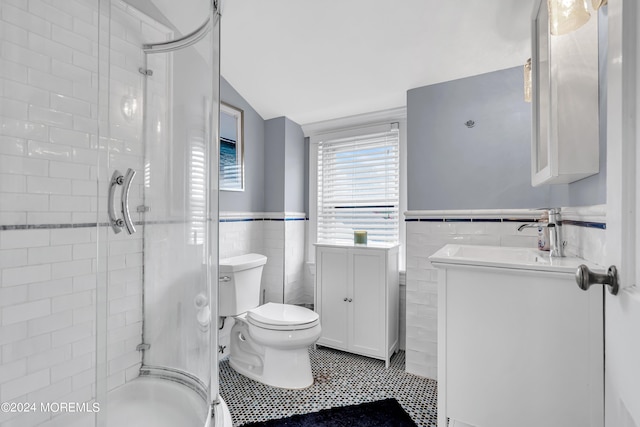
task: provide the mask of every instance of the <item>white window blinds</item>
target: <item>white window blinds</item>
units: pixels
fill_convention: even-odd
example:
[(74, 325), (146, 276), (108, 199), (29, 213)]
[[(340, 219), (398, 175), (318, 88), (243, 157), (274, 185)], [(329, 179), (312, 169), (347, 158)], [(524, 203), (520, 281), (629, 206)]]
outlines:
[(369, 242), (397, 243), (399, 239), (399, 134), (397, 130), (318, 142), (318, 241), (322, 242), (347, 240), (353, 241), (353, 230), (367, 230)]

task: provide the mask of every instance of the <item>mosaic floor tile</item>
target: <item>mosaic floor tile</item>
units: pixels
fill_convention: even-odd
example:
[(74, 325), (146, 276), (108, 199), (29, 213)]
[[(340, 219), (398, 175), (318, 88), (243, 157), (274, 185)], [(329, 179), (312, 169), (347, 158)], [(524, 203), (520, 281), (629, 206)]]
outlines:
[(271, 387), (251, 380), (237, 373), (229, 366), (228, 359), (224, 359), (219, 363), (220, 393), (229, 407), (235, 427), (245, 423), (285, 417), (296, 414), (302, 414), (332, 407), (343, 406), (394, 397), (420, 427), (435, 427), (437, 422), (437, 384), (435, 380), (427, 379), (404, 372), (405, 359), (403, 351), (396, 353), (391, 360), (390, 368), (386, 369), (383, 361), (317, 346), (317, 349), (309, 348), (314, 381), (314, 385), (304, 390), (288, 390)]

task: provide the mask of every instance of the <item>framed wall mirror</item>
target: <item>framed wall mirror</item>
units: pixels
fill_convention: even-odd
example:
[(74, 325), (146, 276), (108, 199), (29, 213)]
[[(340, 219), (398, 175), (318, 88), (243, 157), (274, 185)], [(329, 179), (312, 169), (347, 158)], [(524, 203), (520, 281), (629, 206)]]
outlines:
[(220, 142), (219, 165), (220, 190), (233, 191), (244, 191), (244, 129), (243, 110), (221, 102), (220, 109)]

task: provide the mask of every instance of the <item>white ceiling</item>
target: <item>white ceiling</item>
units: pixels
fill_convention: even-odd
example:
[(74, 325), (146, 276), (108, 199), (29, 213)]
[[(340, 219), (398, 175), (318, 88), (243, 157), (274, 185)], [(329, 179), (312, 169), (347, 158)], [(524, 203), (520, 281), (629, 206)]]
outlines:
[[(286, 116), (302, 125), (332, 119), (404, 106), (409, 89), (521, 65), (530, 57), (530, 21), (534, 0), (222, 0), (221, 72), (224, 78), (251, 104), (264, 119)], [(211, 0), (125, 0), (153, 16), (163, 15), (169, 19), (162, 19), (185, 35), (199, 27), (205, 18)]]
[(249, 102), (264, 119), (285, 116), (300, 124), (304, 124), (404, 106), (408, 89), (522, 65), (530, 55), (530, 21), (534, 0), (285, 0), (222, 0), (221, 73), (226, 80)]

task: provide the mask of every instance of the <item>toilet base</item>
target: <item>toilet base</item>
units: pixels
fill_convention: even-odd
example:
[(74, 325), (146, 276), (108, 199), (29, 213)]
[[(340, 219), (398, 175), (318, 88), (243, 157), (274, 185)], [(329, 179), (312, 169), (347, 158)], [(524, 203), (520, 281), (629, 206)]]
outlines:
[(230, 366), (239, 373), (249, 378), (270, 386), (287, 389), (303, 389), (313, 385), (313, 378), (309, 356), (308, 347), (316, 342), (321, 332), (320, 324), (306, 330), (289, 331), (267, 330), (250, 325), (242, 316), (238, 316), (231, 332), (230, 343)]
[(235, 356), (235, 358), (232, 350), (230, 357), (230, 366), (239, 373), (251, 379), (273, 387), (288, 389), (302, 389), (310, 387), (314, 382), (307, 348), (292, 350), (282, 350), (270, 348), (265, 348), (264, 354), (262, 360), (262, 366), (257, 366), (240, 356)]

